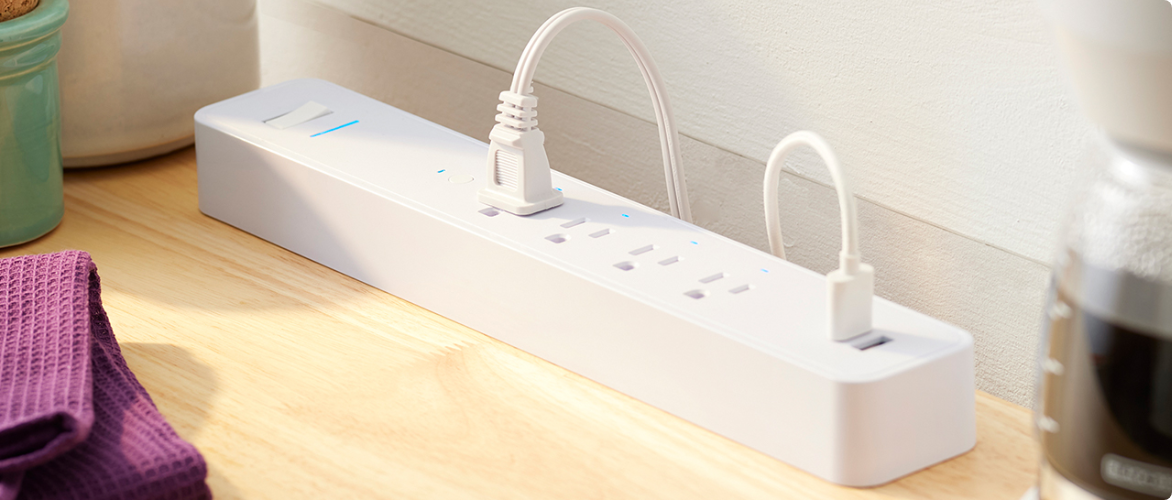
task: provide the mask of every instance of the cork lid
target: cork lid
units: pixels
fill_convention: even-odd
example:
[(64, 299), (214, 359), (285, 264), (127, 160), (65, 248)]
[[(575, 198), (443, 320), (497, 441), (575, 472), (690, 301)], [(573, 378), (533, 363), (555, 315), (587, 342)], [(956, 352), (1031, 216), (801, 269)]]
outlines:
[[(0, 22), (0, 50), (4, 50), (25, 42), (39, 39), (57, 34), (68, 17), (69, 5), (68, 0), (28, 0), (39, 4), (28, 13), (19, 17)], [(0, 0), (0, 12), (3, 12), (2, 6), (18, 3), (22, 0)], [(0, 74), (13, 70), (16, 67), (0, 65)], [(41, 62), (41, 58), (30, 58), (30, 63), (33, 59)], [(59, 47), (59, 41), (54, 44)]]
[(0, 0), (0, 22), (7, 21), (23, 15), (33, 10), (38, 4), (40, 0)]

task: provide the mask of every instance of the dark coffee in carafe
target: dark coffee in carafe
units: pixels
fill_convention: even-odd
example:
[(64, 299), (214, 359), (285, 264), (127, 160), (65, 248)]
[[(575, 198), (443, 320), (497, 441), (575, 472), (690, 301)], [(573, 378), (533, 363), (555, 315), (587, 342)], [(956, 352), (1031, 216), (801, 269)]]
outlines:
[(1044, 373), (1042, 405), (1047, 411), (1039, 418), (1039, 431), (1046, 461), (1058, 473), (1101, 498), (1140, 499), (1167, 498), (1172, 489), (1172, 340), (1159, 334), (1140, 331), (1088, 312), (1060, 291), (1051, 305), (1042, 365)]

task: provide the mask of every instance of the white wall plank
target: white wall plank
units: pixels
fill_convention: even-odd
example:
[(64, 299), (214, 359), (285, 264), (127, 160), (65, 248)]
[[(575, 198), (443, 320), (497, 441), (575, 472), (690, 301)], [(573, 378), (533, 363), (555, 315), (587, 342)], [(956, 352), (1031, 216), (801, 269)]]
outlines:
[[(575, 5), (596, 6), (623, 18), (647, 43), (668, 82), (683, 134), (762, 162), (781, 136), (798, 129), (817, 130), (835, 145), (845, 166), (852, 169), (860, 196), (918, 219), (1043, 262), (1052, 258), (1056, 229), (1074, 190), (1078, 157), (1092, 145), (1090, 128), (1066, 95), (1046, 24), (1035, 2), (1015, 0), (967, 3), (914, 0), (867, 2), (832, 0), (577, 1), (379, 0), (317, 0), (410, 37), (510, 72), (529, 36), (550, 14)], [(600, 26), (583, 24), (563, 32), (548, 51), (537, 73), (538, 82), (651, 121), (652, 115), (637, 69), (617, 38)], [(817, 168), (802, 173), (828, 183), (827, 175)]]

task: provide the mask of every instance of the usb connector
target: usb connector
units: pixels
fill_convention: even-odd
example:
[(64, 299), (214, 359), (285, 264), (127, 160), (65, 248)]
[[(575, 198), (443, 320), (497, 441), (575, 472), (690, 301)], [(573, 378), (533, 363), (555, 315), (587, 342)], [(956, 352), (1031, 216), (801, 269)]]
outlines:
[(765, 217), (771, 252), (782, 259), (786, 259), (781, 230), (777, 187), (785, 157), (795, 148), (801, 145), (810, 146), (820, 155), (830, 171), (838, 196), (840, 207), (843, 250), (839, 253), (840, 268), (827, 274), (827, 302), (828, 336), (835, 341), (844, 341), (872, 331), (874, 272), (872, 267), (861, 262), (859, 250), (856, 203), (844, 173), (829, 145), (817, 134), (807, 131), (798, 131), (784, 138), (774, 149), (767, 163), (764, 185)]

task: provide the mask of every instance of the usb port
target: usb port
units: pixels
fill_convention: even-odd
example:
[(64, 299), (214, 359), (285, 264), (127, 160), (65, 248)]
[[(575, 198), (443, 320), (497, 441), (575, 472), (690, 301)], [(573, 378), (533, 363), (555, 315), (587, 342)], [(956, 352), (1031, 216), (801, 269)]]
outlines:
[(851, 344), (854, 347), (860, 350), (867, 350), (893, 341), (890, 337), (880, 335), (880, 336), (861, 340)]

